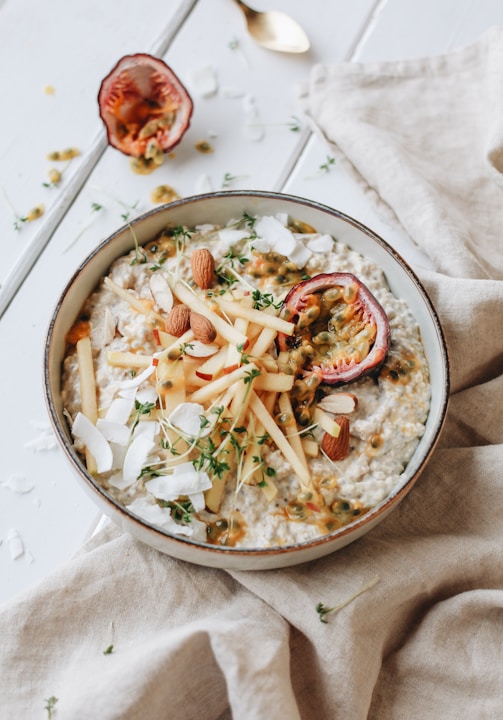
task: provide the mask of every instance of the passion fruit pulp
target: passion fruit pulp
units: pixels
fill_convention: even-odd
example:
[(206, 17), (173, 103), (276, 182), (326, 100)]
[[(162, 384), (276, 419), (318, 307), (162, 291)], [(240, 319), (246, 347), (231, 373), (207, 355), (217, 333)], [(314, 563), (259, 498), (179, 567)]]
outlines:
[(377, 370), (383, 363), (389, 348), (389, 323), (385, 311), (369, 289), (354, 274), (338, 272), (317, 275), (293, 287), (287, 295), (283, 303), (282, 316), (295, 324), (295, 332), (291, 337), (280, 333), (277, 340), (279, 350), (288, 352), (298, 371), (306, 375), (314, 373), (321, 381), (332, 385), (352, 382), (362, 376)]
[(193, 108), (192, 100), (186, 89), (172, 69), (161, 60), (150, 55), (140, 53), (123, 57), (102, 81), (98, 96), (99, 111), (106, 128), (109, 144), (127, 155), (148, 160), (167, 152), (179, 142), (189, 126)]

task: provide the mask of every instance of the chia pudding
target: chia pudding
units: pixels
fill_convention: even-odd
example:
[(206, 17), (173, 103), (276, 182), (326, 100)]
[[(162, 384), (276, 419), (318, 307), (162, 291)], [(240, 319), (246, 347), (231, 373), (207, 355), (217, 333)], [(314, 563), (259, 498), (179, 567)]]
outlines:
[(380, 267), (332, 237), (286, 215), (251, 217), (245, 213), (224, 226), (168, 227), (159, 236), (115, 261), (106, 276), (88, 299), (68, 335), (62, 381), (62, 399), (77, 451), (101, 487), (133, 514), (161, 530), (199, 542), (239, 548), (267, 548), (304, 542), (330, 533), (358, 518), (392, 493), (424, 432), (430, 402), (429, 370), (417, 323), (405, 302), (391, 293)]

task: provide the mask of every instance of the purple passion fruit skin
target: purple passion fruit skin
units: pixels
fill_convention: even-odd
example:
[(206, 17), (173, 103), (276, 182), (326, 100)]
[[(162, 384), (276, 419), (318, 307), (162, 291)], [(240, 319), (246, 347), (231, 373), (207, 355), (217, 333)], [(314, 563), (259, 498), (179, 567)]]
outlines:
[(390, 335), (387, 315), (377, 300), (365, 285), (354, 274), (338, 272), (317, 275), (294, 286), (286, 296), (281, 312), (282, 317), (296, 324), (293, 336), (279, 334), (277, 340), (278, 349), (288, 353), (290, 363), (304, 376), (314, 375), (321, 382), (331, 385), (349, 383), (365, 375), (376, 372), (383, 363), (389, 348)]
[(98, 96), (99, 111), (106, 128), (109, 144), (128, 156), (149, 160), (159, 154), (166, 153), (179, 143), (189, 126), (193, 108), (193, 102), (186, 89), (172, 69), (161, 60), (150, 55), (141, 53), (123, 57), (102, 81)]

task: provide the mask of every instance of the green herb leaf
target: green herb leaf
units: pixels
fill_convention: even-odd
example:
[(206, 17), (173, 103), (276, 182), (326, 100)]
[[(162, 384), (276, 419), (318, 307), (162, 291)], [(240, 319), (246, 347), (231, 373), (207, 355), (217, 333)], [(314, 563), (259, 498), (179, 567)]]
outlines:
[(254, 309), (260, 310), (268, 307), (272, 307), (278, 310), (283, 305), (282, 301), (275, 303), (275, 297), (270, 293), (261, 293), (257, 288), (252, 294), (252, 298), (254, 302)]
[(320, 170), (327, 173), (329, 172), (331, 168), (335, 163), (335, 158), (330, 156), (327, 156), (325, 163), (321, 164), (320, 166)]

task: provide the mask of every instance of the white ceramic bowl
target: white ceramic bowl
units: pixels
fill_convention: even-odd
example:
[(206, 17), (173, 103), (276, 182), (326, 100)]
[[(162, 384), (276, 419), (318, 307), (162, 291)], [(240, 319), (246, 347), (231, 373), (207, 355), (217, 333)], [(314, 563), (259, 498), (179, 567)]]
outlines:
[(98, 246), (76, 271), (60, 298), (50, 323), (45, 348), (45, 389), (49, 414), (57, 436), (79, 480), (90, 493), (101, 510), (120, 526), (141, 541), (165, 553), (183, 560), (211, 567), (248, 570), (277, 568), (309, 561), (333, 552), (361, 537), (386, 517), (412, 488), (434, 449), (445, 418), (449, 391), (449, 373), (447, 352), (439, 319), (421, 283), (403, 259), (381, 238), (357, 221), (338, 211), (309, 200), (275, 193), (254, 191), (230, 191), (187, 198), (152, 210), (131, 222), (139, 243), (143, 244), (152, 239), (168, 224), (193, 226), (202, 223), (224, 223), (233, 217), (240, 217), (244, 211), (252, 215), (272, 215), (283, 212), (310, 224), (320, 232), (328, 233), (378, 264), (384, 270), (391, 292), (405, 300), (419, 324), (430, 369), (432, 390), (431, 405), (425, 432), (402, 477), (401, 483), (387, 498), (368, 512), (336, 531), (312, 541), (277, 548), (257, 549), (228, 548), (200, 543), (162, 531), (139, 519), (110, 497), (88, 472), (74, 449), (63, 409), (60, 392), (61, 370), (65, 347), (65, 335), (76, 319), (84, 302), (115, 259), (131, 250), (134, 244), (133, 236), (128, 226), (122, 228)]

